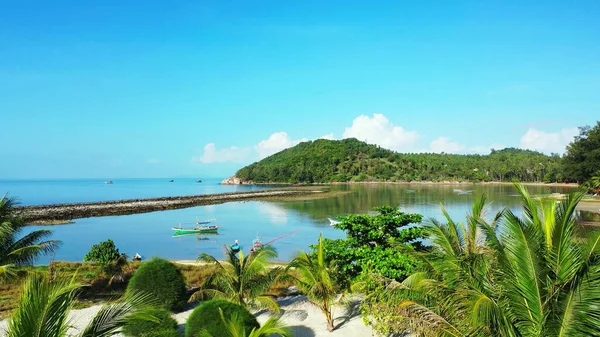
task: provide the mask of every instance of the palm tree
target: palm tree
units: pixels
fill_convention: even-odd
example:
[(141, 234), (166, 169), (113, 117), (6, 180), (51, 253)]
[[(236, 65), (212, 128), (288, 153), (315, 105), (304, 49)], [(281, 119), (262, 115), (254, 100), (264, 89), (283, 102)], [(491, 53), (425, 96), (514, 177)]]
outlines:
[(19, 239), (15, 238), (25, 225), (23, 219), (19, 216), (15, 207), (16, 204), (15, 200), (4, 195), (0, 200), (0, 281), (13, 274), (15, 267), (32, 264), (36, 258), (43, 254), (54, 252), (58, 247), (61, 242), (52, 240), (44, 240), (52, 234), (52, 230), (35, 230)]
[[(73, 307), (76, 293), (83, 286), (72, 281), (58, 280), (51, 281), (40, 273), (33, 273), (28, 277), (23, 286), (16, 311), (12, 315), (5, 333), (7, 337), (33, 336), (38, 337), (65, 337), (70, 326), (68, 319), (69, 310)], [(121, 301), (105, 305), (100, 310), (87, 326), (79, 333), (79, 337), (104, 337), (116, 335), (121, 328), (133, 319), (157, 320), (156, 318), (144, 314), (143, 308), (151, 302), (148, 295), (129, 295)]]
[(425, 227), (433, 244), (432, 252), (419, 256), (424, 268), (401, 283), (389, 288), (384, 294), (390, 299), (400, 299), (398, 307), (412, 317), (411, 331), (427, 331), (421, 327), (426, 325), (435, 335), (470, 336), (600, 336), (600, 270), (600, 235), (588, 240), (575, 236), (575, 207), (584, 194), (580, 192), (572, 194), (560, 201), (531, 197), (523, 185), (515, 185), (522, 199), (523, 215), (519, 217), (510, 210), (502, 210), (491, 222), (485, 221), (480, 211), (486, 204), (484, 196), (474, 205), (472, 214), (467, 219), (467, 225), (457, 224), (445, 212), (447, 225), (432, 221)]
[(215, 336), (206, 331), (200, 333), (199, 337), (266, 337), (270, 336), (293, 337), (294, 335), (291, 330), (280, 322), (279, 318), (271, 316), (260, 328), (253, 328), (251, 332), (247, 333), (245, 325), (239, 315), (235, 314), (229, 319), (225, 318), (221, 309), (219, 309), (221, 319), (227, 331), (221, 331), (219, 336)]
[(288, 269), (295, 269), (296, 273), (291, 274), (297, 287), (306, 294), (310, 302), (316, 306), (322, 311), (326, 318), (328, 331), (334, 331), (333, 305), (337, 296), (337, 289), (334, 284), (327, 265), (324, 260), (322, 234), (319, 236), (316, 256), (312, 256), (304, 252), (301, 253), (290, 262)]
[(226, 261), (221, 262), (211, 255), (204, 253), (200, 255), (199, 260), (215, 266), (215, 272), (205, 279), (198, 292), (192, 295), (192, 300), (206, 295), (213, 298), (224, 298), (243, 306), (251, 306), (269, 309), (279, 313), (279, 306), (274, 296), (266, 293), (275, 280), (281, 275), (282, 269), (278, 267), (269, 268), (267, 265), (270, 260), (277, 257), (276, 251), (271, 246), (265, 246), (245, 257), (242, 251), (236, 253), (226, 246)]

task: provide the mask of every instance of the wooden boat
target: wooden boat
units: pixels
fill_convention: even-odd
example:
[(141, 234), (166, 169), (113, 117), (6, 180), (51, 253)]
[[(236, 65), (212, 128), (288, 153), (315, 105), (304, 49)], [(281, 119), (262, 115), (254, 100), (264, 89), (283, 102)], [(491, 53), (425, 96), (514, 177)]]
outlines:
[(173, 234), (177, 235), (186, 234), (207, 233), (217, 233), (217, 232), (220, 227), (217, 225), (210, 225), (206, 226), (198, 226), (191, 228), (173, 227), (172, 230), (173, 230)]
[(209, 225), (213, 220), (199, 221), (196, 218), (196, 226), (188, 228), (182, 227), (180, 222), (179, 227), (173, 227), (172, 229), (174, 235), (191, 234), (202, 233), (216, 233), (221, 226), (215, 225)]

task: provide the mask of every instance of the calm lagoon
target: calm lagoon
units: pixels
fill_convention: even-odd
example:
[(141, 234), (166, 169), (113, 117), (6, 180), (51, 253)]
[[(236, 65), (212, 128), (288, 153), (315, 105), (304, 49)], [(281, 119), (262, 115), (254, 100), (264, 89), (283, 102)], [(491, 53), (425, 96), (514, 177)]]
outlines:
[[(122, 252), (132, 256), (137, 252), (145, 258), (158, 256), (174, 260), (186, 260), (195, 259), (199, 253), (204, 252), (220, 257), (223, 253), (223, 245), (227, 245), (238, 239), (243, 248), (249, 249), (253, 240), (259, 235), (264, 242), (294, 232), (278, 240), (274, 244), (279, 253), (279, 261), (289, 261), (299, 250), (307, 250), (316, 240), (320, 232), (328, 238), (342, 238), (344, 233), (330, 226), (327, 218), (354, 213), (368, 212), (374, 207), (384, 205), (398, 206), (402, 211), (422, 214), (425, 219), (432, 217), (441, 219), (440, 202), (444, 205), (455, 220), (462, 221), (476, 198), (485, 192), (493, 203), (489, 212), (490, 216), (503, 207), (508, 207), (519, 213), (519, 197), (511, 185), (465, 185), (401, 184), (350, 184), (332, 186), (332, 188), (349, 192), (329, 198), (308, 201), (276, 202), (247, 201), (131, 215), (77, 219), (75, 224), (54, 226), (30, 226), (27, 230), (45, 228), (54, 230), (53, 238), (64, 242), (55, 255), (55, 260), (80, 261), (93, 244), (109, 238), (113, 239)], [(267, 186), (236, 186), (219, 185), (216, 179), (195, 184), (194, 179), (177, 179), (171, 184), (165, 179), (131, 179), (123, 181), (114, 180), (114, 185), (105, 185), (102, 180), (40, 181), (0, 181), (0, 191), (9, 191), (24, 204), (40, 204), (108, 200), (196, 194), (218, 193), (266, 188)], [(200, 220), (213, 219), (223, 228), (219, 230), (219, 235), (198, 235), (172, 237), (171, 228), (177, 225), (194, 222), (196, 218)], [(564, 187), (528, 186), (530, 193), (537, 195), (557, 192), (564, 193), (573, 189)], [(453, 189), (473, 190), (469, 193), (459, 193)], [(48, 259), (38, 262), (46, 263)]]

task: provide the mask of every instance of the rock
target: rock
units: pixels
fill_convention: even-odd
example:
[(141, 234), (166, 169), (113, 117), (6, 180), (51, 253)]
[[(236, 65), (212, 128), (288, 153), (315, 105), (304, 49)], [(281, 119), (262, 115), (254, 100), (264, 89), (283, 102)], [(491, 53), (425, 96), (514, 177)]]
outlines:
[(234, 176), (232, 176), (223, 180), (222, 180), (220, 184), (232, 185), (245, 184), (253, 184), (253, 182), (249, 181), (243, 181), (240, 179)]

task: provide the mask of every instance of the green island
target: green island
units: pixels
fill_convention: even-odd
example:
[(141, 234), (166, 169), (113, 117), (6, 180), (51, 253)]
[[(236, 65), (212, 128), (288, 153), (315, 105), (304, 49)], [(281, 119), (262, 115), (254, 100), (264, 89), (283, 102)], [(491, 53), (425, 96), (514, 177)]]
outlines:
[(241, 180), (256, 183), (322, 183), (376, 181), (385, 182), (440, 181), (469, 181), (478, 182), (499, 181), (499, 182), (516, 180), (524, 182), (562, 182), (569, 177), (564, 173), (560, 156), (556, 154), (550, 156), (535, 151), (512, 148), (491, 151), (489, 155), (469, 155), (424, 153), (402, 154), (351, 138), (342, 140), (330, 140), (322, 139), (304, 142), (240, 169), (234, 176)]

